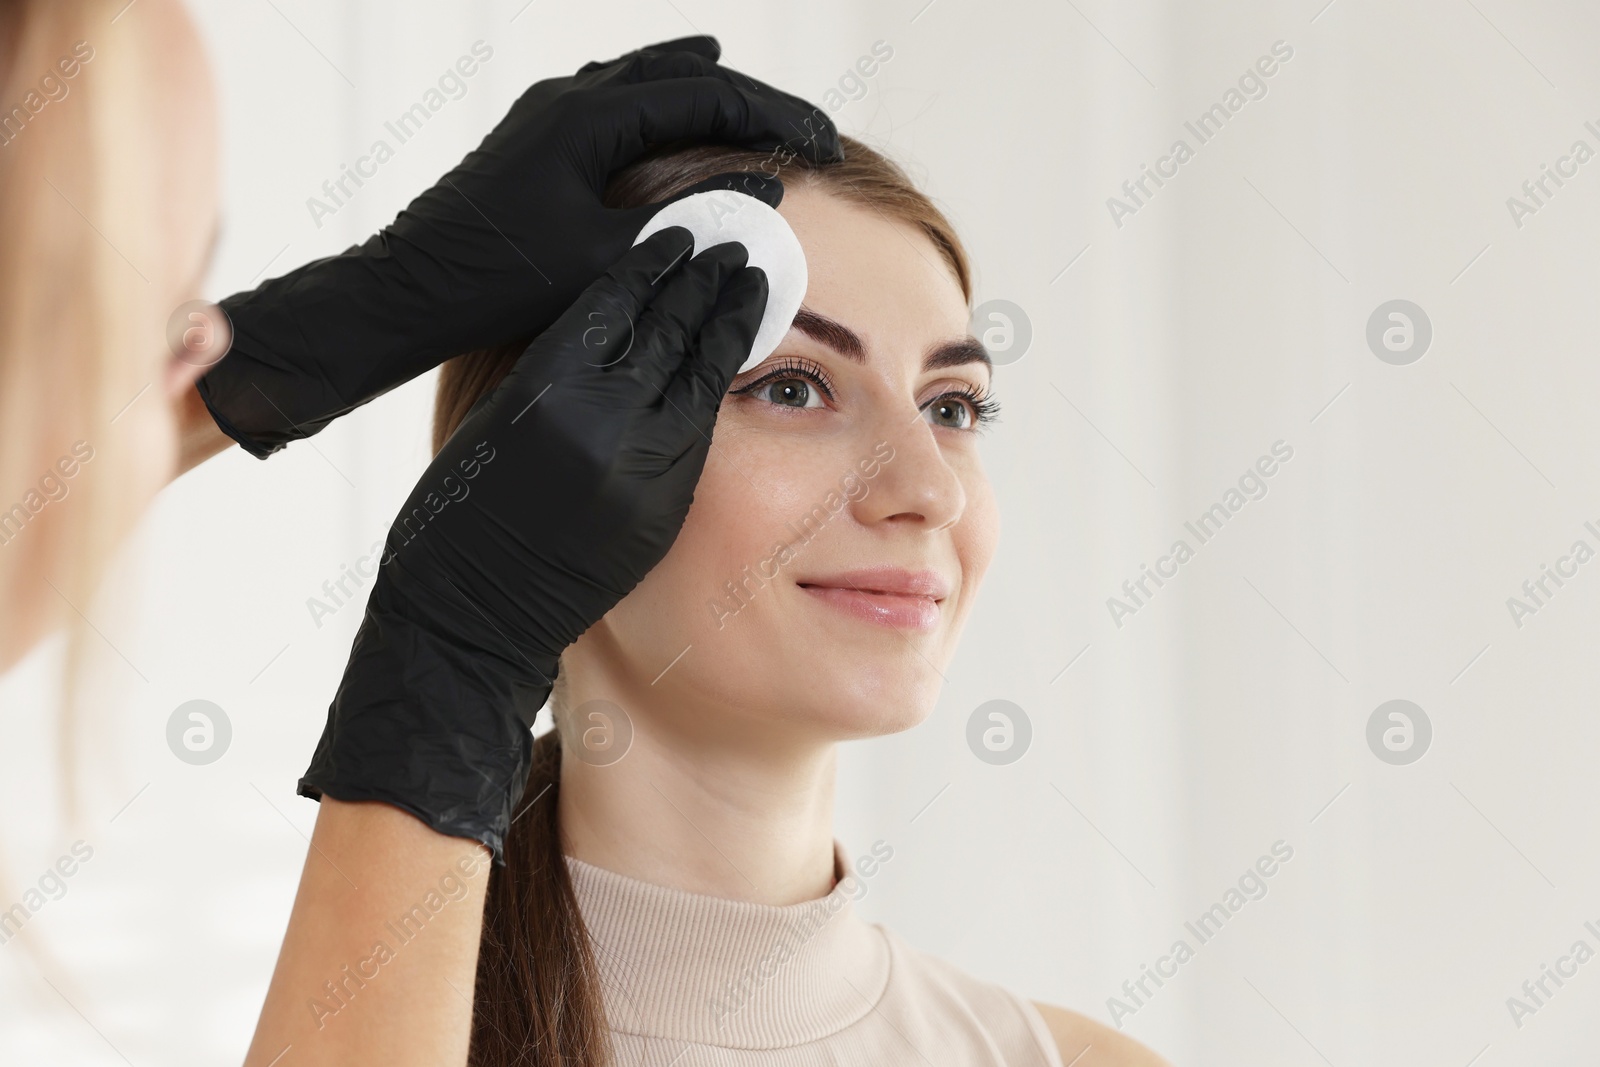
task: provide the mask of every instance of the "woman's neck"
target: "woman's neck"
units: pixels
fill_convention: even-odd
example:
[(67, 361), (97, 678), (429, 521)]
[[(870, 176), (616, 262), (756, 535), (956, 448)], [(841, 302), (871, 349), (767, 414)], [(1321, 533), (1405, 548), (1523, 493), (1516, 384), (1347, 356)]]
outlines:
[(784, 906), (827, 895), (834, 883), (832, 816), (835, 760), (832, 743), (776, 743), (769, 729), (753, 724), (748, 736), (729, 736), (730, 731), (673, 730), (670, 715), (633, 716), (633, 739), (625, 757), (602, 767), (579, 758), (570, 745), (563, 758), (558, 815), (568, 855), (639, 880), (707, 895)]

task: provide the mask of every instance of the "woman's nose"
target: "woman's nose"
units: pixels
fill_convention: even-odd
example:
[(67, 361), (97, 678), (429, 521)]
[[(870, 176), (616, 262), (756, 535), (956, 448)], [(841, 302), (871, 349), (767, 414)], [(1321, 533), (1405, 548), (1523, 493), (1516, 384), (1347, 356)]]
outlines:
[(919, 409), (907, 418), (903, 408), (875, 422), (871, 432), (879, 465), (877, 475), (868, 481), (869, 491), (854, 504), (855, 519), (866, 525), (887, 522), (916, 524), (928, 531), (944, 529), (958, 522), (966, 507), (966, 493), (957, 473), (947, 461), (933, 429)]

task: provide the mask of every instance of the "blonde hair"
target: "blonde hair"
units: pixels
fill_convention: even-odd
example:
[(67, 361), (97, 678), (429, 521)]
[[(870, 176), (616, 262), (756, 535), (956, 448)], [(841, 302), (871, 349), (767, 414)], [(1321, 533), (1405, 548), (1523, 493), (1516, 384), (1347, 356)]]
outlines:
[[(130, 46), (138, 29), (111, 24), (123, 4), (110, 0), (0, 0), (0, 249), (0, 520), (9, 519), (0, 549), (0, 655), (17, 656), (33, 636), (27, 621), (44, 617), (69, 619), (67, 687), (59, 725), (69, 808), (75, 795), (74, 681), (88, 641), (82, 616), (113, 550), (148, 502), (151, 483), (136, 440), (121, 439), (113, 421), (146, 386), (160, 390), (164, 310), (156, 287), (133, 266), (158, 260), (156, 155), (140, 136), (152, 108), (147, 50)], [(87, 456), (60, 498), (40, 496), (40, 484)]]
[[(69, 622), (63, 694), (56, 720), (63, 796), (69, 822), (78, 816), (77, 677), (93, 634), (82, 616), (114, 547), (149, 498), (135, 447), (117, 447), (112, 420), (146, 383), (158, 380), (161, 355), (158, 297), (129, 262), (150, 262), (156, 224), (150, 211), (156, 185), (149, 150), (139, 138), (149, 81), (134, 48), (95, 46), (109, 31), (120, 6), (109, 0), (0, 0), (0, 263), (0, 521), (8, 519), (0, 559), (0, 675), (40, 636), (28, 620), (66, 618)], [(29, 923), (19, 931), (24, 947), (51, 980), (81, 1003), (82, 990)], [(68, 491), (40, 494), (64, 469), (75, 469)], [(13, 900), (8, 874), (0, 861), (0, 899)]]

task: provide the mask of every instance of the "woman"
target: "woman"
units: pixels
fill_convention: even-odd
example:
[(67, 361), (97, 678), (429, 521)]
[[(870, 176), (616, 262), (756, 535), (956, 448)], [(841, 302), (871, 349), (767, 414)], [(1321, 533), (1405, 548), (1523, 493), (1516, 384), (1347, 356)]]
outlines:
[[(471, 1063), (925, 1063), (1160, 1064), (1149, 1050), (1072, 1012), (1031, 1004), (921, 954), (851, 915), (848, 899), (893, 849), (882, 842), (854, 857), (831, 833), (835, 743), (913, 727), (929, 713), (998, 536), (995, 501), (978, 459), (977, 432), (993, 415), (987, 355), (966, 333), (971, 286), (964, 250), (947, 221), (891, 162), (847, 138), (844, 163), (815, 167), (797, 159), (779, 167), (786, 189), (779, 208), (805, 247), (811, 277), (805, 307), (777, 352), (730, 383), (687, 516), (665, 556), (560, 654), (551, 700), (557, 729), (539, 737), (508, 832), (471, 833), (505, 860), (491, 870), (481, 853), (379, 803), (384, 789), (332, 771), (351, 671), (307, 781), (325, 804), (250, 1063), (295, 1052), (404, 1060), (422, 1045), (441, 1062)], [(523, 375), (528, 357), (514, 345), (453, 360), (440, 379), (435, 440), (445, 450), (481, 436), (482, 398), (499, 404), (502, 377)], [(652, 156), (620, 172), (607, 198), (619, 206), (658, 199), (709, 175), (766, 165), (761, 154), (704, 146)], [(413, 739), (403, 717), (385, 744), (435, 752), (446, 746), (437, 734)], [(353, 672), (381, 633), (396, 633), (388, 622), (358, 636)], [(555, 673), (535, 654), (529, 665), (543, 678)], [(431, 814), (436, 830), (456, 817)]]

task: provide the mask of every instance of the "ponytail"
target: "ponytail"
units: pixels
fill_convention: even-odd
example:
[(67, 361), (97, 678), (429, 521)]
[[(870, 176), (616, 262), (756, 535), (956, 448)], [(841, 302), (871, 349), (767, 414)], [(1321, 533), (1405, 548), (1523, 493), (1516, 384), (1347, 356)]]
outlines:
[(552, 730), (535, 740), (528, 781), (505, 842), (505, 866), (495, 866), (490, 873), (477, 972), (469, 1067), (508, 1067), (531, 1064), (540, 1067), (602, 1067), (609, 1061), (607, 1032), (598, 970), (569, 876), (557, 818), (561, 756), (560, 731)]
[[(504, 865), (493, 865), (489, 876), (474, 995), (469, 1067), (604, 1067), (610, 1061), (607, 1029), (598, 970), (569, 875), (557, 817), (562, 749), (559, 730), (551, 730), (534, 741), (528, 778), (504, 843)], [(449, 360), (442, 368), (435, 401), (433, 443), (437, 452), (480, 398), (493, 391), (520, 357), (528, 342), (517, 341)], [(556, 698), (564, 684), (558, 675)]]

